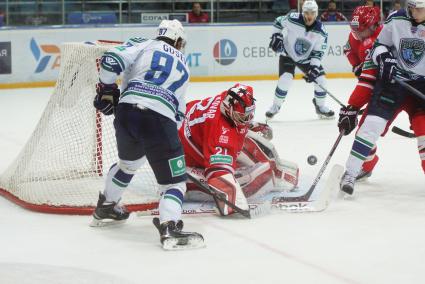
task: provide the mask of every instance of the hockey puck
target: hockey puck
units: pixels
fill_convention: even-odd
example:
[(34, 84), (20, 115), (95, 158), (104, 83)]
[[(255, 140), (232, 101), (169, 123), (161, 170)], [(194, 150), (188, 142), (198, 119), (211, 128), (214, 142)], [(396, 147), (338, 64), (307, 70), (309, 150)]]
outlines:
[(311, 156), (308, 156), (307, 160), (308, 164), (313, 165), (315, 165), (317, 162), (317, 157), (313, 155), (309, 155)]

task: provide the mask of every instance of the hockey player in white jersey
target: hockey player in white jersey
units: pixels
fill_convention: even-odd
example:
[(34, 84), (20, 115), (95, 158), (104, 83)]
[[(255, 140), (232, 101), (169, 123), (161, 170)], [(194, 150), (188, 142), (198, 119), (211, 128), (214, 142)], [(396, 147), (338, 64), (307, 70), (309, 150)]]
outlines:
[[(317, 19), (318, 11), (317, 3), (313, 0), (306, 0), (302, 6), (302, 13), (290, 13), (284, 16), (280, 16), (274, 20), (273, 31), (269, 47), (274, 51), (281, 54), (279, 58), (279, 78), (275, 93), (273, 104), (266, 113), (266, 119), (272, 119), (279, 111), (282, 104), (285, 100), (293, 80), (295, 71), (295, 67), (299, 67), (305, 74), (305, 79), (308, 83), (315, 82), (326, 88), (326, 82), (324, 69), (321, 65), (321, 61), (327, 48), (327, 41), (328, 35), (324, 28), (323, 24)], [(316, 112), (320, 118), (334, 118), (334, 112), (327, 107), (325, 103), (326, 97), (326, 92), (315, 83), (313, 102)]]
[(374, 88), (372, 97), (368, 105), (367, 116), (356, 134), (355, 140), (352, 147), (351, 152), (346, 164), (346, 171), (341, 181), (341, 190), (347, 194), (353, 194), (356, 178), (362, 167), (363, 162), (375, 145), (380, 135), (385, 132), (389, 124), (397, 113), (397, 110), (401, 108), (408, 113), (412, 128), (417, 138), (418, 151), (420, 156), (422, 168), (425, 174), (425, 101), (419, 99), (399, 84), (393, 80), (395, 77), (404, 81), (418, 90), (425, 94), (425, 0), (407, 0), (407, 8), (398, 11), (390, 15), (386, 21), (375, 43), (371, 58), (378, 67), (378, 81)]
[[(119, 161), (111, 167), (107, 175), (104, 193), (100, 193), (98, 203), (93, 216), (92, 226), (100, 226), (109, 221), (125, 221), (130, 215), (119, 203), (122, 195), (137, 170), (148, 160), (161, 190), (161, 197), (159, 203), (160, 218), (154, 218), (154, 224), (159, 231), (161, 242), (165, 249), (202, 245), (204, 239), (200, 234), (183, 232), (183, 223), (181, 217), (183, 197), (186, 191), (186, 170), (183, 149), (178, 136), (178, 125), (185, 113), (185, 102), (184, 98), (189, 78), (189, 71), (185, 57), (181, 51), (185, 44), (185, 32), (180, 22), (164, 20), (159, 26), (156, 39), (132, 38), (122, 45), (111, 49), (102, 56), (100, 74), (94, 106), (106, 115), (115, 114), (114, 127), (115, 127)], [(122, 74), (121, 93), (115, 82), (119, 74)]]

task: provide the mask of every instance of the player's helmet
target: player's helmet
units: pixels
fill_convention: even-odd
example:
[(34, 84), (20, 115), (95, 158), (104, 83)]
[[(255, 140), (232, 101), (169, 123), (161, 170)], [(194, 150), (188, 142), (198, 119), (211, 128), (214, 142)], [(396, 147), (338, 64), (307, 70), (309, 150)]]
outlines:
[(232, 121), (233, 121), (236, 126), (248, 126), (252, 120), (254, 116), (255, 108), (255, 100), (253, 96), (253, 87), (237, 83), (235, 86), (234, 86), (228, 90), (221, 104), (220, 109), (223, 114)]
[(407, 10), (408, 17), (412, 18), (411, 12), (408, 10), (415, 8), (425, 8), (425, 0), (407, 0), (406, 3), (407, 7), (406, 12)]
[(377, 27), (379, 23), (380, 19), (380, 14), (379, 10), (369, 6), (359, 6), (353, 11), (352, 18), (350, 25), (352, 31), (354, 35), (357, 39), (363, 39), (371, 36)]
[(317, 18), (318, 12), (318, 6), (316, 2), (317, 1), (311, 0), (306, 0), (303, 4), (302, 9), (303, 15), (306, 12), (314, 12)]
[(425, 8), (425, 0), (407, 0), (407, 7), (410, 8)]
[(174, 19), (175, 20), (163, 20), (158, 27), (157, 32), (157, 38), (159, 38), (163, 37), (170, 39), (173, 43), (174, 41), (174, 46), (180, 38), (182, 41), (183, 48), (186, 42), (186, 34), (182, 25), (178, 20)]

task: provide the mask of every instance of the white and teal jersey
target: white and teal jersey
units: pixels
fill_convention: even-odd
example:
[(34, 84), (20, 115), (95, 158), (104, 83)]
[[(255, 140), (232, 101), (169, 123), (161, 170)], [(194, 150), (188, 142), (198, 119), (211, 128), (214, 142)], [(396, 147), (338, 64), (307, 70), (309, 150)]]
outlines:
[(378, 55), (389, 50), (397, 59), (397, 68), (402, 71), (401, 76), (406, 77), (410, 79), (414, 79), (425, 76), (425, 24), (420, 24), (416, 26), (413, 26), (411, 20), (407, 15), (406, 11), (402, 9), (390, 15), (384, 25), (382, 30), (376, 40), (375, 43), (372, 55), (373, 60), (377, 65), (377, 61), (376, 59)]
[(122, 79), (120, 103), (124, 103), (137, 104), (157, 112), (175, 121), (178, 116), (184, 116), (185, 110), (185, 102), (184, 98), (189, 78), (189, 69), (187, 65), (185, 56), (178, 50), (163, 41), (138, 38), (132, 38), (122, 45), (112, 48), (101, 57), (101, 64), (100, 79), (103, 83), (108, 84), (114, 83), (118, 75), (123, 73)]
[(323, 24), (317, 20), (315, 22), (312, 27), (306, 27), (303, 17), (301, 13), (290, 13), (286, 15), (276, 18), (273, 25), (273, 33), (281, 32), (284, 38), (284, 43), (285, 53), (296, 62), (302, 64), (309, 64), (318, 66), (321, 65), (321, 61), (327, 48), (327, 39), (328, 35), (324, 28)]

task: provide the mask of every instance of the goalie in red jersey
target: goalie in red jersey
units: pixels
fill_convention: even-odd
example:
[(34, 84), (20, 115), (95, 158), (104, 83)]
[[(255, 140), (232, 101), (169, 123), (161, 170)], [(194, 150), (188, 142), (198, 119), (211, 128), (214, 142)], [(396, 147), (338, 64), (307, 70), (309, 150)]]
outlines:
[[(341, 108), (338, 124), (340, 129), (344, 129), (345, 135), (348, 135), (357, 125), (357, 116), (360, 109), (369, 103), (375, 83), (377, 74), (377, 66), (372, 62), (371, 53), (375, 40), (382, 29), (380, 22), (380, 14), (378, 10), (373, 7), (365, 6), (359, 6), (353, 12), (352, 19), (350, 23), (351, 30), (347, 43), (344, 47), (344, 52), (353, 68), (353, 72), (358, 78), (358, 82), (350, 97), (346, 107)], [(364, 162), (361, 171), (357, 177), (358, 180), (370, 176), (373, 169), (377, 163), (379, 158), (376, 154), (376, 147), (374, 147)], [(361, 124), (366, 115), (366, 111), (361, 120)]]
[[(292, 190), (298, 183), (298, 168), (295, 164), (279, 159), (273, 145), (266, 139), (271, 137), (271, 130), (268, 126), (252, 122), (255, 110), (255, 101), (252, 87), (240, 84), (236, 85), (216, 96), (194, 101), (188, 103), (186, 109), (186, 116), (182, 126), (178, 132), (184, 148), (186, 165), (189, 173), (215, 190), (224, 194), (227, 200), (242, 209), (247, 210), (248, 206), (247, 197), (267, 193), (267, 188)], [(228, 215), (234, 213), (233, 209), (224, 203), (216, 201), (218, 209), (221, 215)], [(191, 199), (195, 195), (205, 195), (193, 184), (188, 184), (187, 196)]]

